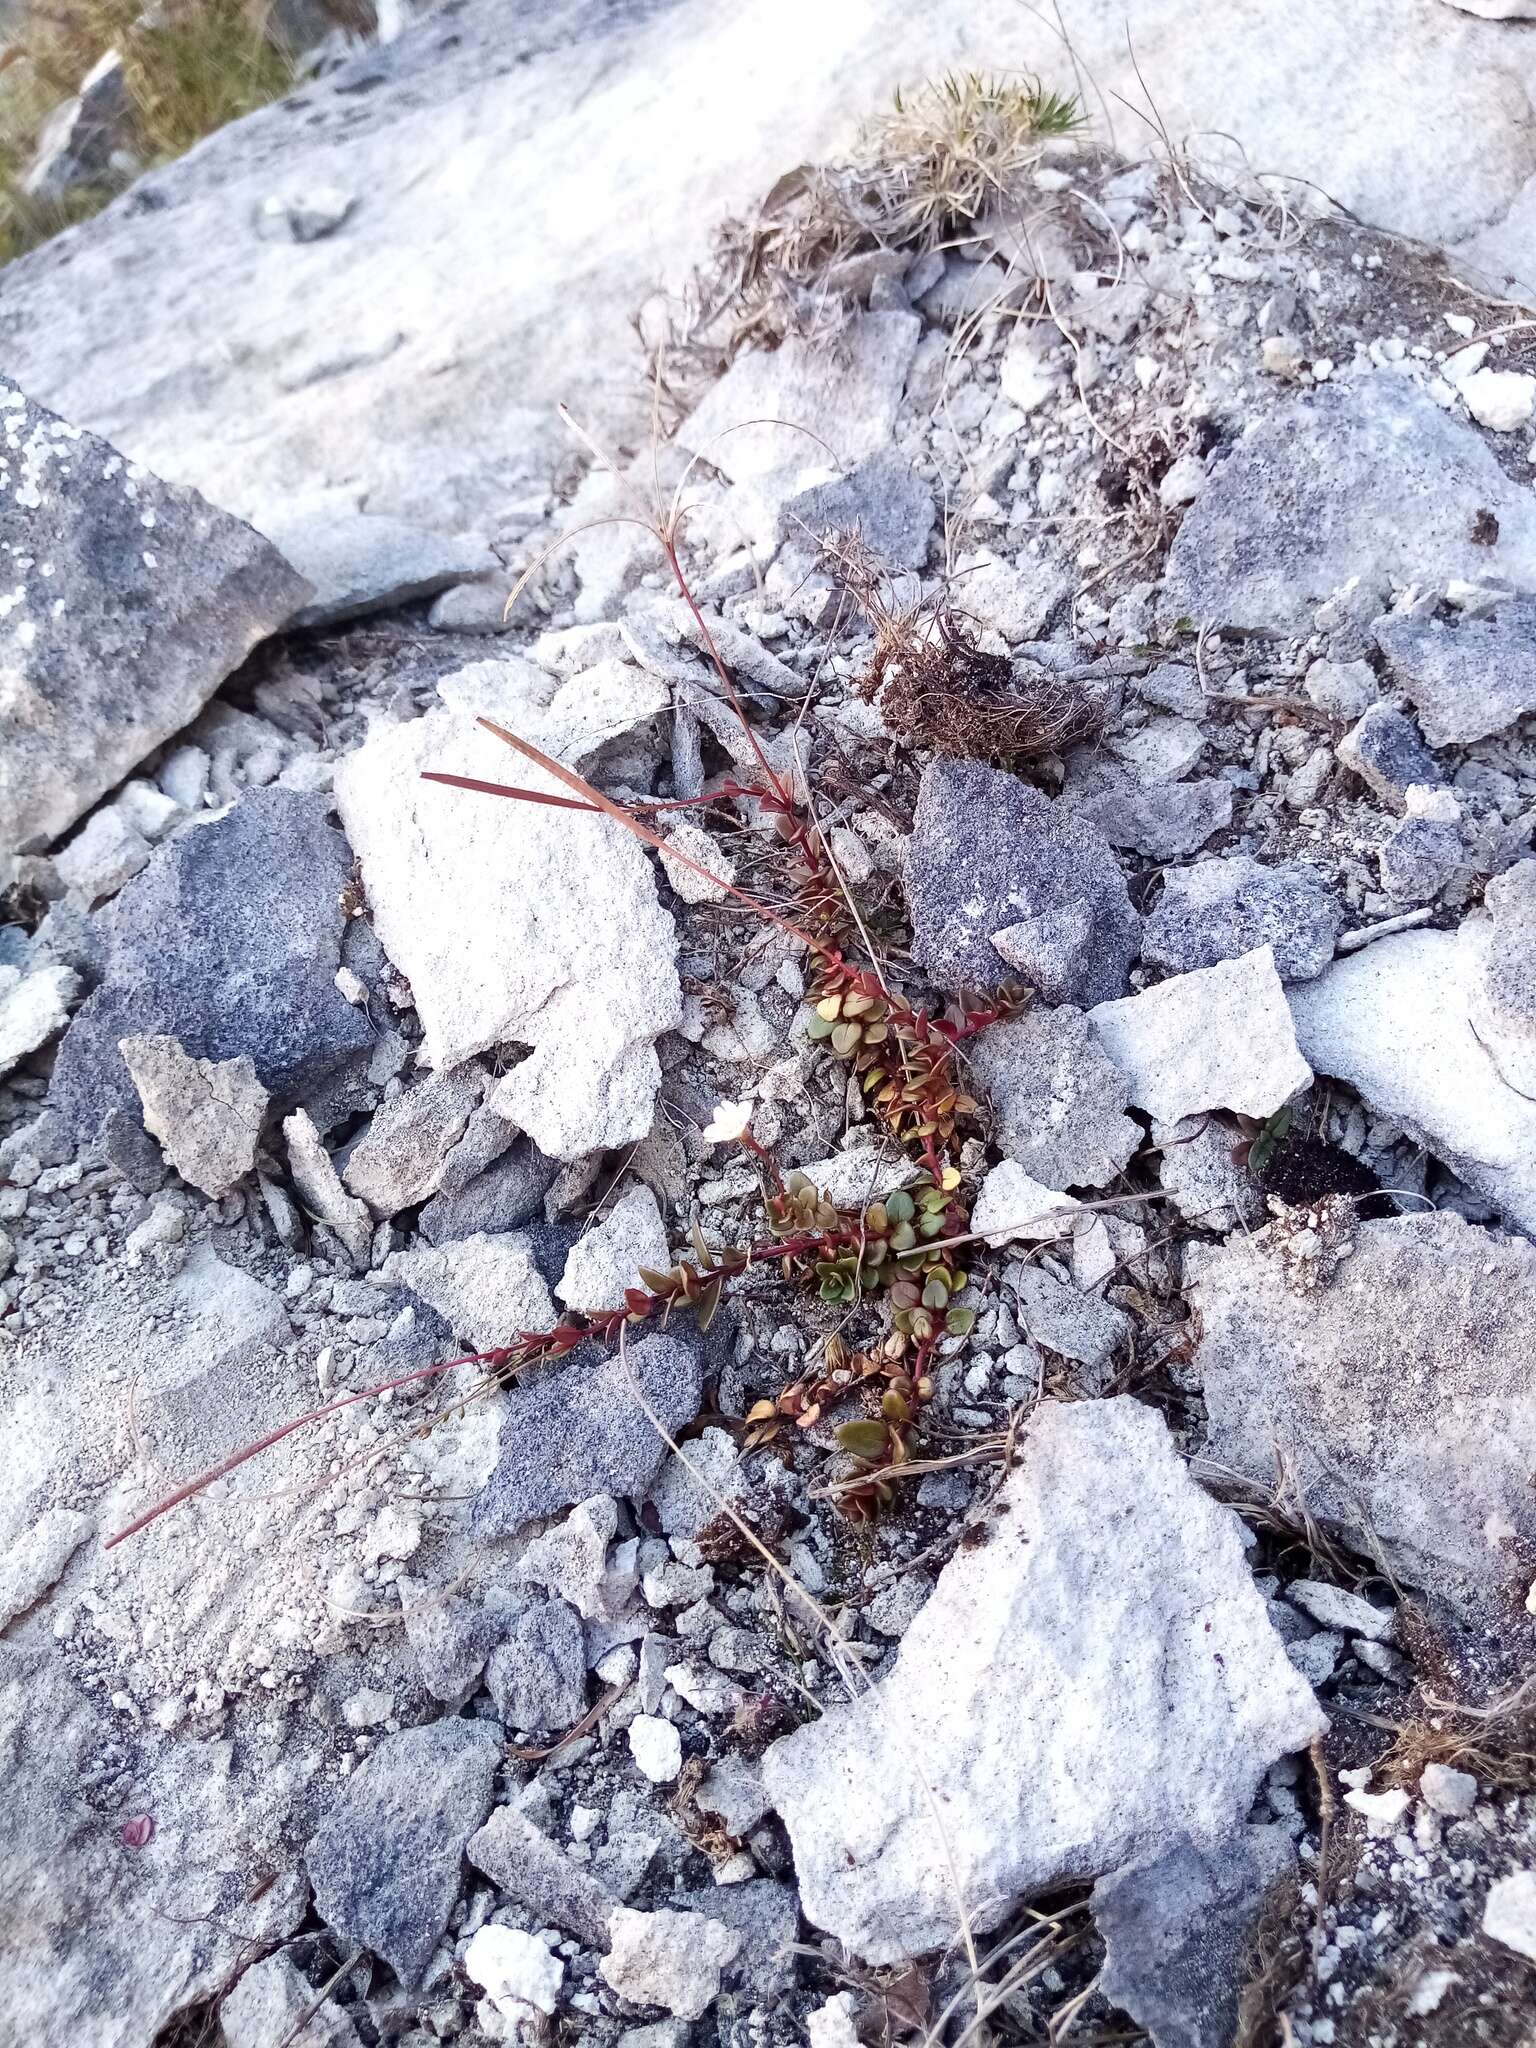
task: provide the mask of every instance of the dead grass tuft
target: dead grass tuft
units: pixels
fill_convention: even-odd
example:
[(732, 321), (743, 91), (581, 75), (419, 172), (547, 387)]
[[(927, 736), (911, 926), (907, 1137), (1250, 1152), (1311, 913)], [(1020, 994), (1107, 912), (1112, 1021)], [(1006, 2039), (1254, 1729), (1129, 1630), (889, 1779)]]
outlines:
[(865, 123), (844, 162), (800, 166), (779, 179), (750, 217), (727, 220), (717, 231), (712, 252), (663, 319), (664, 333), (651, 337), (653, 359), (689, 363), (696, 375), (716, 375), (749, 342), (773, 346), (788, 333), (816, 334), (840, 325), (848, 299), (864, 292), (887, 258), (892, 269), (970, 229), (985, 212), (1008, 198), (1053, 138), (1075, 133), (1085, 120), (1075, 99), (1046, 90), (1033, 76), (955, 72), (896, 96), (891, 110)]
[(962, 612), (939, 597), (906, 596), (857, 534), (837, 533), (823, 540), (822, 561), (856, 603), (875, 633), (872, 660), (857, 687), (867, 702), (877, 700), (884, 725), (902, 741), (950, 755), (1016, 763), (1036, 759), (1093, 736), (1102, 722), (1106, 705), (1080, 682), (980, 648)]
[(1530, 1677), (1516, 1688), (1475, 1707), (1447, 1700), (1427, 1690), (1423, 1694), (1424, 1716), (1405, 1725), (1378, 1769), (1385, 1782), (1415, 1787), (1426, 1764), (1437, 1763), (1472, 1773), (1482, 1784), (1513, 1792), (1536, 1792), (1536, 1677)]

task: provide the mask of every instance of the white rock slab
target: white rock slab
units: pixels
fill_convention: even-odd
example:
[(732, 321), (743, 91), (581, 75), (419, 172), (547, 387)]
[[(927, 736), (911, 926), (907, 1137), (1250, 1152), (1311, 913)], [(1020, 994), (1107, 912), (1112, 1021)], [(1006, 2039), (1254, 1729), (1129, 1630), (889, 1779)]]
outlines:
[(1098, 1005), (1088, 1013), (1102, 1046), (1127, 1079), (1131, 1102), (1167, 1122), (1202, 1110), (1229, 1109), (1264, 1119), (1312, 1081), (1312, 1072), (1300, 1051), (1271, 947), (1265, 945), (1237, 958), (1171, 978), (1141, 994)]
[(492, 1099), (497, 1112), (518, 1123), (548, 1156), (566, 1159), (642, 1139), (651, 1128), (659, 1069), (653, 1041), (682, 1018), (674, 927), (658, 900), (652, 868), (641, 844), (608, 818), (463, 792), (420, 780), (428, 768), (569, 794), (447, 706), (405, 726), (378, 731), (336, 770), (337, 799), (347, 834), (359, 857), (376, 929), (387, 953), (408, 979), (424, 1027), (427, 1063), (441, 1070), (503, 1043), (529, 1046), (531, 1056), (507, 1076)]
[(994, 1249), (1012, 1242), (1042, 1242), (1070, 1236), (1075, 1228), (1075, 1219), (1089, 1220), (1079, 1200), (1041, 1185), (1013, 1160), (1004, 1160), (989, 1171), (978, 1192), (971, 1219), (971, 1228), (983, 1234)]
[(536, 1266), (528, 1240), (517, 1233), (481, 1234), (433, 1248), (419, 1246), (389, 1254), (380, 1270), (384, 1279), (405, 1285), (436, 1309), (457, 1333), (481, 1349), (509, 1341), (520, 1331), (538, 1331), (552, 1326), (556, 1318), (549, 1291)]
[(1375, 1111), (1394, 1120), (1521, 1228), (1536, 1231), (1536, 1101), (1510, 1087), (1471, 1021), (1470, 1009), (1481, 988), (1483, 928), (1469, 920), (1457, 934), (1414, 930), (1387, 937), (1331, 965), (1319, 978), (1287, 990), (1300, 1049), (1316, 1071), (1351, 1083)]
[(648, 1186), (636, 1186), (626, 1193), (602, 1222), (585, 1234), (572, 1248), (554, 1292), (568, 1308), (586, 1311), (619, 1307), (628, 1288), (639, 1285), (638, 1269), (666, 1270), (670, 1263), (669, 1247), (656, 1198)]
[(667, 1910), (640, 1912), (620, 1905), (609, 1920), (610, 1952), (599, 1965), (599, 1973), (608, 1985), (635, 2004), (660, 2006), (685, 2021), (699, 2018), (718, 1993), (722, 1969), (738, 1956), (744, 1937), (706, 1915)]
[(1291, 1666), (1246, 1566), (1237, 1518), (1194, 1486), (1158, 1414), (1127, 1397), (1041, 1409), (986, 1545), (956, 1556), (903, 1639), (894, 1670), (873, 1693), (780, 1740), (764, 1757), (765, 1788), (789, 1828), (806, 1915), (869, 1962), (889, 1963), (949, 1944), (959, 1928), (951, 1857), (976, 1931), (995, 1928), (1018, 1900), (1063, 1881), (1082, 1881), (1158, 1849), (1179, 1831), (1208, 1846), (1239, 1824), (1269, 1763), (1305, 1744), (1326, 1725), (1310, 1688)]

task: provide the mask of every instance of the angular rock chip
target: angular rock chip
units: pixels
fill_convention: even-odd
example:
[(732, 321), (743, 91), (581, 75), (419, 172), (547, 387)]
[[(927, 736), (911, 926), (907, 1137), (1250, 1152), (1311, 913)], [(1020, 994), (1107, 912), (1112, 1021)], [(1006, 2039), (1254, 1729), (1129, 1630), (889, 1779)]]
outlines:
[(1032, 1005), (980, 1032), (969, 1043), (969, 1070), (994, 1112), (993, 1138), (1000, 1150), (1048, 1188), (1102, 1187), (1115, 1177), (1141, 1141), (1140, 1127), (1124, 1113), (1130, 1097), (1125, 1078), (1103, 1050), (1084, 1012), (1067, 1004), (1052, 1008)]
[(161, 1143), (169, 1162), (184, 1179), (214, 1200), (222, 1196), (254, 1169), (256, 1150), (269, 1099), (248, 1056), (222, 1062), (191, 1058), (172, 1035), (144, 1034), (122, 1038), (119, 1048), (142, 1104), (144, 1129)]
[(108, 444), (34, 404), (9, 380), (0, 380), (0, 552), (12, 559), (5, 618), (0, 624), (0, 854), (54, 840), (155, 747), (189, 722), (255, 645), (287, 621), (308, 596), (308, 586), (258, 533), (209, 505), (193, 491), (173, 487), (127, 461)]
[(365, 1015), (344, 999), (335, 984), (346, 917), (339, 898), (352, 870), (348, 845), (328, 822), (326, 798), (273, 787), (250, 792), (223, 816), (187, 830), (162, 848), (99, 917), (108, 944), (103, 983), (77, 1013), (59, 1051), (49, 1098), (80, 1138), (94, 1138), (115, 1110), (140, 1123), (140, 1101), (118, 1047), (124, 1036), (172, 1035), (190, 1058), (222, 1062), (248, 1057), (259, 1081), (281, 1106), (296, 1100), (371, 1049), (375, 1035)]
[[(1504, 473), (1482, 436), (1403, 378), (1385, 373), (1268, 411), (1249, 428), (1186, 515), (1170, 552), (1160, 605), (1163, 616), (1242, 627), (1311, 631), (1313, 609), (1354, 576), (1376, 583), (1433, 584), (1499, 578), (1521, 592), (1536, 591), (1536, 502)], [(1484, 546), (1476, 537), (1492, 513), (1498, 539)]]
[(283, 1130), (293, 1182), (312, 1215), (333, 1231), (359, 1268), (368, 1265), (374, 1224), (366, 1204), (345, 1192), (331, 1157), (307, 1111), (300, 1109), (283, 1121)]
[(1536, 1229), (1536, 1102), (1507, 1082), (1500, 1061), (1511, 1059), (1512, 1040), (1495, 1031), (1483, 1038), (1476, 1005), (1487, 1000), (1485, 949), (1490, 945), (1479, 920), (1467, 919), (1458, 932), (1410, 931), (1385, 937), (1332, 965), (1321, 977), (1288, 990), (1298, 1046), (1316, 1072), (1349, 1082), (1377, 1113), (1391, 1118), (1522, 1229)]
[(825, 471), (830, 447), (840, 462), (853, 463), (888, 447), (907, 373), (921, 332), (921, 320), (908, 312), (859, 315), (840, 335), (836, 351), (792, 335), (773, 351), (741, 351), (678, 431), (678, 440), (734, 481), (758, 483), (814, 467)]
[(549, 1329), (557, 1319), (549, 1291), (538, 1269), (529, 1238), (515, 1233), (478, 1235), (434, 1247), (416, 1246), (389, 1254), (380, 1270), (384, 1279), (404, 1285), (441, 1314), (455, 1332), (479, 1350), (510, 1341), (520, 1332)]
[(705, 1915), (667, 1910), (641, 1912), (620, 1905), (609, 1920), (610, 1953), (599, 1963), (599, 1974), (610, 1987), (636, 2004), (662, 2007), (680, 2019), (699, 2019), (719, 1992), (722, 1969), (736, 1957), (744, 1937)]
[(323, 504), (299, 507), (281, 517), (263, 518), (263, 530), (283, 557), (312, 587), (311, 594), (289, 623), (295, 627), (312, 627), (340, 622), (430, 596), (461, 580), (497, 569), (497, 558), (482, 541), (434, 532), (394, 519)]
[(1388, 703), (1374, 703), (1339, 742), (1336, 751), (1341, 764), (1359, 776), (1384, 802), (1400, 812), (1405, 807), (1408, 790), (1415, 786), (1437, 786), (1445, 780), (1439, 765), (1425, 746), (1414, 721)]
[(569, 1159), (643, 1138), (651, 1126), (660, 1071), (653, 1040), (682, 1019), (675, 934), (643, 848), (611, 819), (471, 795), (420, 780), (425, 769), (503, 780), (567, 795), (553, 779), (507, 752), (447, 706), (402, 727), (378, 730), (336, 770), (337, 802), (360, 860), (377, 931), (388, 955), (407, 977), (426, 1033), (426, 1059), (441, 1071), (508, 1041), (532, 1047), (531, 1055), (502, 1081), (496, 1103), (550, 1156)]
[(642, 1284), (638, 1279), (639, 1269), (664, 1270), (672, 1263), (656, 1197), (647, 1186), (632, 1187), (600, 1222), (580, 1238), (570, 1253), (554, 1292), (569, 1309), (588, 1311), (621, 1307), (626, 1289)]
[(1111, 846), (1136, 851), (1161, 862), (1189, 858), (1232, 821), (1233, 787), (1226, 779), (1214, 778), (1150, 783), (1089, 749), (1076, 749), (1069, 758), (1067, 781), (1059, 800), (1063, 808), (1096, 826)]
[(939, 985), (951, 989), (995, 990), (1008, 980), (1011, 967), (1029, 979), (1046, 1001), (1088, 1005), (1120, 995), (1138, 943), (1140, 922), (1112, 853), (1097, 827), (1071, 816), (1017, 777), (973, 761), (937, 759), (924, 770), (907, 856), (907, 893), (914, 926), (914, 954)]
[(0, 1077), (6, 1074), (64, 1029), (69, 1020), (69, 1006), (80, 994), (80, 977), (67, 965), (48, 965), (25, 972), (17, 966), (0, 966)]
[(532, 1913), (539, 1924), (557, 1924), (592, 1949), (606, 1944), (608, 1922), (618, 1902), (584, 1867), (572, 1861), (562, 1848), (513, 1807), (502, 1805), (467, 1843), (468, 1859), (500, 1889)]
[(1156, 2048), (1227, 2048), (1237, 2038), (1240, 1994), (1249, 1977), (1249, 1947), (1271, 1888), (1295, 1867), (1295, 1852), (1287, 1832), (1277, 1825), (1236, 1829), (1230, 1836), (1204, 1848), (1180, 1838), (1163, 1851), (1100, 1880), (1094, 1887), (1090, 1908), (1108, 1951), (1100, 1986), (1105, 1998), (1147, 2030)]
[(1363, 1223), (1353, 1253), (1316, 1292), (1293, 1294), (1265, 1237), (1233, 1236), (1218, 1248), (1189, 1247), (1191, 1291), (1203, 1334), (1193, 1368), (1206, 1393), (1209, 1461), (1269, 1485), (1283, 1457), (1311, 1511), (1380, 1544), (1404, 1580), (1433, 1590), (1469, 1617), (1491, 1611), (1502, 1596), (1523, 1600), (1530, 1574), (1520, 1563), (1536, 1536), (1530, 1473), (1536, 1466), (1536, 1396), (1529, 1371), (1536, 1333), (1536, 1246), (1471, 1225), (1451, 1211)]
[[(1158, 1415), (1126, 1397), (1038, 1410), (988, 1543), (954, 1558), (904, 1637), (893, 1670), (875, 1691), (779, 1741), (764, 1756), (765, 1787), (788, 1826), (806, 1915), (868, 1962), (891, 1963), (946, 1945), (958, 1931), (948, 1855), (957, 1857), (965, 1903), (978, 1933), (999, 1925), (1019, 1900), (1063, 1881), (1081, 1881), (1161, 1850), (1178, 1834), (1209, 1847), (1238, 1826), (1267, 1767), (1326, 1726), (1310, 1689), (1291, 1667), (1246, 1565), (1237, 1518), (1196, 1488)], [(915, 1742), (925, 1771), (909, 1768)]]
[(474, 1523), (481, 1536), (511, 1535), (528, 1522), (597, 1495), (643, 1498), (668, 1452), (637, 1396), (636, 1388), (673, 1435), (697, 1414), (702, 1385), (699, 1352), (677, 1336), (653, 1335), (627, 1346), (625, 1354), (592, 1359), (579, 1353), (557, 1367), (519, 1381), (507, 1396), (502, 1418), (499, 1463), (475, 1501)]
[(498, 1713), (507, 1728), (533, 1732), (563, 1731), (579, 1720), (586, 1708), (586, 1655), (581, 1623), (574, 1610), (564, 1600), (539, 1598), (519, 1591), (508, 1597), (502, 1610), (504, 1638), (489, 1660), (485, 1683)]
[(1126, 1079), (1132, 1103), (1170, 1122), (1197, 1111), (1225, 1108), (1266, 1119), (1295, 1093), (1311, 1084), (1312, 1073), (1300, 1052), (1271, 949), (1267, 944), (1235, 959), (1171, 978), (1135, 996), (1097, 1006), (1088, 1015), (1102, 1045)]
[(1237, 853), (1168, 873), (1161, 897), (1143, 926), (1141, 956), (1146, 964), (1173, 974), (1209, 967), (1269, 944), (1282, 982), (1311, 979), (1329, 965), (1342, 919), (1342, 907), (1315, 871), (1301, 862), (1266, 864)]
[(304, 1860), (320, 1914), (340, 1936), (383, 1957), (407, 1989), (418, 1984), (448, 1923), (461, 1887), (465, 1846), (490, 1812), (503, 1745), (496, 1729), (484, 1723), (450, 1718), (385, 1736), (351, 1776), (305, 1851)]
[(1536, 601), (1518, 598), (1500, 606), (1491, 618), (1468, 620), (1452, 626), (1438, 619), (1389, 615), (1376, 621), (1370, 630), (1387, 659), (1394, 678), (1414, 704), (1422, 730), (1431, 746), (1466, 745), (1504, 730), (1536, 706)]
[(351, 1149), (342, 1176), (346, 1186), (380, 1217), (392, 1216), (402, 1209), (422, 1202), (437, 1192), (449, 1156), (464, 1134), (468, 1121), (484, 1093), (487, 1078), (478, 1067), (471, 1065), (450, 1072), (424, 1076), (380, 1106), (364, 1134)]

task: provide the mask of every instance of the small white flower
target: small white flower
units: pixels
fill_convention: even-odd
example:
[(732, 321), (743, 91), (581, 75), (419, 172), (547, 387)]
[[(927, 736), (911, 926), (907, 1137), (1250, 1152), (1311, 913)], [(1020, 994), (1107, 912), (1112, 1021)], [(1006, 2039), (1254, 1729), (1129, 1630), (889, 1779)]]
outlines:
[(702, 1134), (707, 1144), (739, 1142), (748, 1132), (754, 1107), (751, 1097), (739, 1102), (724, 1101), (717, 1105)]

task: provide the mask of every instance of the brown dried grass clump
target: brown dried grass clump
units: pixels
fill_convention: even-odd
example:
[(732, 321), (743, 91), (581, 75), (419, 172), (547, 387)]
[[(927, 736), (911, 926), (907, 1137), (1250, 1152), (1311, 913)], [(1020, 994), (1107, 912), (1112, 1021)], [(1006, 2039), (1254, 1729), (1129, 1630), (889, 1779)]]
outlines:
[(845, 161), (797, 167), (780, 178), (750, 217), (727, 220), (717, 231), (711, 256), (690, 280), (680, 305), (670, 310), (661, 354), (694, 358), (718, 371), (749, 341), (773, 345), (787, 333), (816, 333), (841, 321), (845, 299), (865, 291), (884, 254), (918, 255), (965, 231), (1015, 188), (1050, 139), (1075, 133), (1085, 119), (1074, 99), (1048, 90), (1031, 75), (952, 73), (895, 95), (891, 110), (863, 124)]
[(1037, 759), (1095, 735), (1103, 720), (1105, 704), (1078, 681), (980, 648), (961, 613), (938, 596), (906, 598), (858, 534), (834, 532), (823, 540), (821, 562), (853, 599), (874, 631), (873, 658), (857, 686), (866, 701), (878, 700), (882, 720), (892, 734), (913, 745), (956, 756), (1011, 763)]

